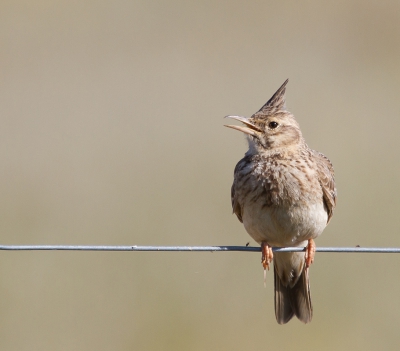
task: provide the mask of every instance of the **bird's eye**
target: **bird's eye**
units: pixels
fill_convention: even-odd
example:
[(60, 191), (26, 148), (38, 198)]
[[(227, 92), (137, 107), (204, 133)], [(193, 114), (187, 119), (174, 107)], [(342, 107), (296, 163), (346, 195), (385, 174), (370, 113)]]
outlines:
[(269, 128), (273, 129), (277, 128), (279, 124), (277, 122), (273, 121), (268, 124)]

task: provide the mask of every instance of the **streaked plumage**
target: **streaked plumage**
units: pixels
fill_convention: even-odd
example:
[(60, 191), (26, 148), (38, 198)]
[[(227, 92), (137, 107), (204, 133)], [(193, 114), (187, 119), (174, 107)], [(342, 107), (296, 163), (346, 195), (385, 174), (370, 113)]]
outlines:
[[(285, 109), (285, 91), (288, 79), (261, 109), (249, 118), (237, 116), (226, 116), (242, 122), (245, 126), (227, 126), (247, 134), (249, 149), (242, 160), (236, 165), (231, 194), (233, 211), (244, 225), (245, 229), (256, 242), (274, 247), (305, 246), (320, 235), (332, 217), (336, 202), (336, 191), (332, 164), (324, 155), (309, 148), (303, 138), (298, 124), (293, 115)], [(275, 312), (278, 323), (286, 323), (295, 315), (305, 323), (311, 322), (312, 316), (312, 308), (309, 285), (308, 271), (304, 252), (274, 253), (275, 305)]]

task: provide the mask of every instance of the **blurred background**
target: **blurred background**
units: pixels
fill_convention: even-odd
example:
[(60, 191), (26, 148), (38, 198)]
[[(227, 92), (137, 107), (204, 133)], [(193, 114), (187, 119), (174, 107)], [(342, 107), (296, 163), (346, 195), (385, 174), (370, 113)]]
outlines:
[[(334, 164), (339, 195), (334, 219), (317, 242), (317, 246), (400, 246), (400, 157), (400, 1), (390, 1), (102, 1), (5, 1), (0, 2), (0, 171), (0, 244), (186, 245), (255, 245), (231, 211), (230, 194), (234, 166), (248, 148), (243, 134), (223, 127), (226, 114), (250, 115), (258, 110), (287, 78), (291, 79), (286, 92), (288, 109), (296, 115), (308, 144), (327, 155)], [(259, 253), (9, 252), (0, 253), (0, 350), (242, 350), (263, 349), (386, 350), (398, 348), (400, 316), (400, 256), (393, 254), (318, 254), (311, 270), (311, 288), (314, 306), (314, 320), (307, 326), (295, 319), (283, 327), (276, 323), (273, 310), (273, 273), (269, 272), (265, 289)]]

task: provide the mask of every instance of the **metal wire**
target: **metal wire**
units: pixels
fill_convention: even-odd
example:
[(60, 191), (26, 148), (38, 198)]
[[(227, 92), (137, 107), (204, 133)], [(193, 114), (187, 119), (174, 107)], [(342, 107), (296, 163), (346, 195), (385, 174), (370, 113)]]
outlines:
[[(45, 250), (50, 251), (54, 250), (69, 251), (151, 251), (168, 251), (201, 252), (205, 251), (209, 252), (222, 251), (261, 252), (260, 247), (238, 246), (139, 246), (135, 245), (131, 246), (106, 246), (84, 245), (0, 245), (0, 250), (23, 251), (38, 251)], [(317, 247), (316, 252), (355, 253), (400, 253), (400, 248), (352, 247)], [(273, 248), (273, 252), (296, 252), (305, 251), (305, 248), (301, 247), (287, 247), (285, 248)]]

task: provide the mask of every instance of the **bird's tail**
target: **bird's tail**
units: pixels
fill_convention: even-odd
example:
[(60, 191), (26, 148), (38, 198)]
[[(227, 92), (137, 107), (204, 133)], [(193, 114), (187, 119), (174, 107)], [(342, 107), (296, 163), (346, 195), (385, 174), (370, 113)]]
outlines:
[(312, 321), (313, 310), (311, 300), (308, 270), (304, 266), (301, 274), (294, 286), (284, 285), (277, 271), (276, 265), (274, 263), (274, 276), (275, 298), (275, 313), (278, 324), (285, 324), (295, 315), (298, 319), (304, 323), (308, 323)]

